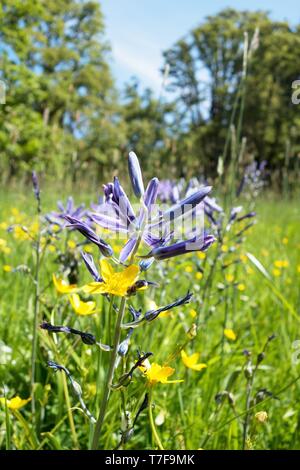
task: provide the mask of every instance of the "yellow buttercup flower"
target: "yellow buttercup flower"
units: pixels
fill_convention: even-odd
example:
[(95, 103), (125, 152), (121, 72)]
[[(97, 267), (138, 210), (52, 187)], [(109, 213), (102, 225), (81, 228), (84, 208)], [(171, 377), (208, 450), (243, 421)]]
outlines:
[(169, 377), (175, 372), (175, 369), (168, 366), (160, 366), (159, 364), (155, 363), (150, 364), (148, 360), (148, 362), (144, 361), (144, 363), (142, 367), (141, 368), (146, 376), (148, 380), (150, 385), (153, 385), (159, 382), (162, 383), (176, 383), (183, 382), (183, 380), (173, 380), (169, 381), (168, 378)]
[(204, 260), (206, 257), (206, 253), (204, 252), (199, 251), (198, 250), (197, 255), (200, 260)]
[(285, 245), (287, 245), (289, 240), (287, 239), (289, 238), (285, 237), (282, 239), (282, 243)]
[(278, 277), (282, 274), (281, 273), (280, 269), (274, 268), (276, 269), (272, 269), (274, 270), (272, 271), (274, 276), (277, 277)]
[(186, 266), (185, 268), (185, 272), (190, 273), (193, 271), (193, 267), (191, 266)]
[(203, 273), (199, 272), (197, 272), (195, 277), (196, 277), (197, 280), (201, 280), (203, 277)]
[(227, 253), (229, 249), (227, 245), (226, 246), (225, 244), (221, 246), (221, 250), (223, 253)]
[[(26, 399), (22, 399), (18, 396), (13, 397), (15, 398), (10, 399), (6, 399), (7, 407), (12, 410), (17, 410), (26, 405), (31, 399), (31, 398)], [(4, 406), (5, 404), (5, 399), (4, 397), (0, 397), (0, 404), (1, 402)]]
[(228, 283), (232, 283), (234, 280), (234, 275), (233, 275), (229, 273), (227, 274), (226, 274), (225, 278)]
[(92, 314), (96, 312), (95, 308), (97, 304), (93, 301), (89, 301), (85, 302), (81, 300), (78, 294), (73, 294), (69, 296), (69, 298), (70, 302), (75, 312), (79, 315), (88, 315)]
[(224, 334), (226, 338), (230, 340), (235, 341), (237, 337), (236, 333), (231, 329), (227, 329), (229, 328), (225, 329), (224, 330)]
[(237, 286), (237, 289), (242, 292), (243, 291), (244, 291), (246, 287), (245, 288), (245, 284), (241, 283), (240, 282)]
[(56, 278), (55, 274), (53, 274), (52, 279), (53, 277), (53, 282), (58, 293), (59, 292), (61, 294), (68, 294), (76, 292), (78, 289), (76, 284), (73, 284), (69, 285), (65, 280)]
[(69, 249), (72, 250), (74, 250), (75, 249), (77, 245), (75, 244), (77, 243), (72, 240), (68, 240), (67, 244)]
[(194, 353), (189, 356), (188, 356), (184, 350), (181, 351), (181, 356), (183, 363), (186, 367), (196, 371), (200, 371), (203, 369), (207, 367), (207, 365), (203, 363), (197, 363), (200, 356), (200, 353)]
[(98, 294), (102, 294), (106, 293), (122, 297), (126, 296), (128, 289), (136, 282), (138, 278), (139, 270), (138, 266), (134, 265), (129, 266), (121, 272), (115, 272), (110, 264), (105, 258), (100, 261), (101, 269), (101, 274), (103, 278), (104, 282), (93, 282), (83, 286), (83, 290), (85, 293)]
[(274, 263), (275, 268), (284, 268), (288, 267), (289, 264), (287, 260), (276, 260)]
[(84, 249), (85, 252), (92, 254), (93, 252), (93, 248), (91, 244), (90, 245), (86, 245)]
[(244, 254), (241, 254), (240, 257), (240, 259), (242, 263), (246, 263), (248, 261), (248, 257)]
[(12, 270), (12, 266), (8, 265), (3, 265), (3, 268), (4, 272), (11, 272)]
[(197, 317), (197, 313), (195, 309), (190, 309), (190, 311), (189, 312), (192, 318), (196, 318)]
[(13, 233), (15, 238), (19, 240), (26, 240), (30, 239), (30, 236), (28, 232), (24, 230), (25, 229), (18, 225), (17, 224), (14, 228)]

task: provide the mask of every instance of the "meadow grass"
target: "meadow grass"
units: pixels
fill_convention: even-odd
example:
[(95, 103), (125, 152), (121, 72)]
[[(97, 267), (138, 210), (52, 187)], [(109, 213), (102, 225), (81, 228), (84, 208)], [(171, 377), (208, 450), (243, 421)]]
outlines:
[[(208, 250), (206, 257), (193, 254), (158, 263), (148, 277), (160, 284), (159, 288), (149, 290), (146, 297), (140, 292), (131, 302), (136, 308), (149, 309), (148, 297), (161, 307), (190, 291), (194, 293), (193, 301), (158, 318), (153, 322), (136, 329), (129, 356), (119, 365), (122, 371), (129, 370), (137, 351), (153, 353), (153, 361), (173, 367), (175, 371), (170, 379), (184, 379), (182, 383), (156, 385), (152, 390), (154, 430), (150, 426), (147, 410), (143, 410), (137, 420), (133, 435), (122, 448), (129, 449), (146, 449), (157, 448), (156, 432), (165, 449), (238, 449), (244, 448), (267, 449), (300, 449), (300, 366), (297, 362), (297, 342), (300, 338), (300, 240), (299, 236), (300, 220), (299, 201), (283, 200), (272, 194), (266, 194), (257, 203), (257, 223), (246, 234), (244, 243), (239, 246), (229, 237)], [(81, 384), (85, 403), (94, 415), (98, 415), (103, 383), (108, 364), (107, 353), (70, 336), (55, 335), (39, 330), (35, 391), (37, 409), (34, 421), (30, 404), (13, 411), (0, 404), (0, 447), (23, 449), (83, 449), (91, 446), (92, 427), (63, 373), (55, 373), (45, 365), (50, 358), (67, 367), (75, 380)], [(7, 225), (14, 224), (28, 225), (33, 224), (36, 204), (30, 190), (1, 192), (0, 217), (0, 346), (0, 396), (30, 398), (31, 350), (35, 287), (34, 282), (35, 257), (31, 239), (18, 232), (7, 233)], [(81, 318), (73, 312), (66, 296), (59, 296), (53, 287), (52, 274), (58, 270), (57, 256), (60, 251), (77, 249), (69, 240), (82, 241), (80, 236), (65, 232), (61, 240), (54, 241), (41, 252), (39, 324), (43, 319), (93, 333), (101, 341), (108, 325), (109, 302), (102, 296), (97, 297), (98, 314)], [(146, 386), (144, 374), (137, 369), (128, 387), (113, 391), (100, 441), (100, 448), (115, 448), (119, 444), (121, 427), (126, 425), (125, 409), (135, 416), (145, 396)], [(180, 353), (183, 347), (188, 354), (200, 352), (200, 361), (208, 366), (199, 372), (184, 367)], [(56, 207), (57, 192), (45, 191), (42, 195), (44, 213)], [(207, 290), (207, 278), (217, 251), (219, 255), (211, 287)], [(276, 338), (268, 343), (265, 356), (258, 365), (253, 377), (257, 355), (261, 353), (268, 338), (275, 333)], [(253, 254), (270, 274), (269, 281), (246, 254)], [(80, 283), (91, 279), (81, 264), (79, 270)], [(93, 198), (87, 191), (74, 198), (89, 203)], [(259, 411), (267, 411), (268, 420), (260, 419)], [(223, 334), (226, 328), (234, 333), (231, 339)], [(198, 325), (196, 335), (190, 334), (194, 324)], [(245, 418), (247, 422), (246, 441), (244, 434)], [(251, 356), (254, 366), (246, 365)]]

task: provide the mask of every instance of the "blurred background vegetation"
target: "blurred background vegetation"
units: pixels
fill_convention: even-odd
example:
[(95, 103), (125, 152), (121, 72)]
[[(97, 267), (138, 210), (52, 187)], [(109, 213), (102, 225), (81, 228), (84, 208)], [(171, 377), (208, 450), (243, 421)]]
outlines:
[(159, 176), (184, 177), (203, 175), (208, 181), (217, 177), (217, 168), (230, 168), (235, 142), (241, 147), (236, 149), (241, 170), (253, 160), (261, 161), (266, 160), (270, 178), (277, 189), (283, 187), (285, 181), (292, 189), (299, 177), (300, 155), (300, 122), (299, 107), (291, 103), (292, 83), (299, 75), (300, 51), (300, 25), (292, 28), (287, 22), (272, 21), (267, 13), (240, 11), (227, 9), (214, 16), (210, 16), (164, 52), (165, 65), (162, 70), (162, 94), (157, 99), (150, 89), (143, 90), (136, 79), (128, 83), (123, 90), (117, 90), (110, 68), (110, 52), (100, 3), (96, 1), (62, 0), (2, 0), (0, 7), (0, 79), (6, 83), (6, 103), (0, 106), (0, 176), (2, 183), (26, 181), (33, 168), (53, 180), (76, 182), (83, 179), (92, 182), (123, 171), (128, 150), (134, 149), (139, 156), (145, 172), (152, 175), (159, 169)]

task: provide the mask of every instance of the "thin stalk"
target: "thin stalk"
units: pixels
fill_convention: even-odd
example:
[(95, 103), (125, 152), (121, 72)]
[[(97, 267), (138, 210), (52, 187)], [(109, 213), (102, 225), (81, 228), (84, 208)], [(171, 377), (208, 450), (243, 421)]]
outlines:
[[(39, 281), (40, 267), (40, 252), (41, 240), (40, 225), (38, 231), (36, 242), (36, 248), (35, 252), (36, 256), (36, 266), (34, 280), (35, 289), (34, 308), (33, 324), (32, 343), (31, 366), (31, 398), (32, 396), (31, 407), (32, 411), (33, 421), (36, 422), (36, 411), (35, 392), (34, 387), (35, 383), (36, 367), (36, 363), (38, 336), (39, 307), (40, 287)], [(40, 199), (38, 198), (37, 208), (38, 218), (41, 212), (41, 208)]]
[[(104, 391), (99, 414), (95, 427), (92, 443), (92, 451), (97, 449), (100, 436), (106, 413), (109, 400), (112, 383), (113, 383), (114, 373), (117, 363), (118, 356), (118, 352), (121, 336), (121, 324), (122, 324), (125, 312), (127, 300), (126, 297), (122, 297), (118, 313), (115, 329), (113, 348), (109, 367), (104, 387)], [(135, 255), (139, 247), (142, 237), (143, 226), (140, 234), (138, 237), (130, 258), (129, 265), (133, 263)], [(145, 217), (147, 214), (147, 209), (144, 205)], [(113, 301), (111, 305), (113, 306)]]
[(126, 305), (126, 297), (122, 297), (119, 310), (115, 329), (114, 344), (109, 367), (106, 380), (99, 415), (95, 427), (92, 444), (92, 448), (93, 450), (97, 449), (100, 436), (109, 400), (111, 388), (112, 383), (117, 359), (117, 355), (120, 342), (121, 332), (121, 326), (123, 319), (125, 311)]
[(164, 450), (164, 448), (162, 444), (159, 436), (156, 429), (155, 423), (153, 418), (152, 407), (152, 389), (149, 394), (148, 410), (150, 425), (151, 429), (154, 439), (160, 450)]
[(67, 408), (68, 412), (68, 416), (72, 437), (73, 443), (77, 449), (79, 446), (77, 436), (77, 435), (74, 422), (73, 417), (69, 395), (67, 383), (67, 380), (65, 374), (62, 374), (63, 385), (65, 398)]
[(6, 450), (10, 450), (11, 448), (11, 427), (9, 413), (6, 398), (5, 401), (5, 419), (6, 443)]
[(252, 377), (248, 379), (247, 383), (246, 396), (246, 408), (245, 406), (246, 413), (243, 428), (243, 436), (242, 449), (245, 450), (246, 446), (248, 428), (249, 424), (249, 411), (251, 403), (251, 395), (253, 386), (254, 376), (254, 371)]
[(114, 295), (112, 295), (110, 300), (108, 316), (108, 331), (107, 344), (110, 345), (111, 345), (111, 341), (112, 327), (112, 315), (114, 300)]

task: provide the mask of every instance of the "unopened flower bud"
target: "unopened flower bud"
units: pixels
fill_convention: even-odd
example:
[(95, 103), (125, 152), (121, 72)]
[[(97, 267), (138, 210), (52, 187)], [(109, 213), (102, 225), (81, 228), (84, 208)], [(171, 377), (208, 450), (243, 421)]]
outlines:
[(268, 415), (266, 411), (260, 411), (255, 414), (255, 418), (257, 421), (257, 422), (261, 423), (265, 423), (268, 419)]
[(191, 327), (188, 331), (187, 334), (190, 339), (192, 339), (196, 337), (197, 335), (197, 325), (193, 323)]
[(257, 364), (259, 364), (263, 361), (265, 357), (265, 353), (263, 352), (262, 352), (258, 354), (257, 359)]
[(246, 368), (245, 366), (244, 372), (246, 379), (250, 379), (252, 377), (253, 373), (253, 368), (251, 363), (247, 363)]
[(135, 153), (131, 151), (129, 154), (128, 161), (128, 168), (133, 190), (135, 195), (139, 198), (144, 195), (144, 187), (141, 170), (140, 166), (139, 161)]

